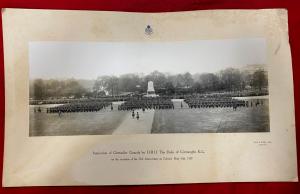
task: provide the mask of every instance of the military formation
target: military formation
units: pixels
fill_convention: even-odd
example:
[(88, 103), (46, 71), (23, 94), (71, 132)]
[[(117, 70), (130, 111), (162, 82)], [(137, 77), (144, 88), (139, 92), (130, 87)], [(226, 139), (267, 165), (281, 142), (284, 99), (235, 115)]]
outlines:
[(113, 109), (112, 103), (110, 102), (91, 101), (86, 101), (84, 102), (77, 102), (60, 105), (55, 107), (47, 108), (46, 111), (48, 113), (65, 113), (82, 112), (95, 112), (99, 111), (108, 107), (112, 109)]
[(257, 100), (240, 100), (229, 97), (202, 97), (198, 98), (188, 98), (184, 100), (187, 104), (188, 104), (189, 108), (228, 108), (232, 107), (235, 111), (238, 107), (251, 107), (261, 105), (263, 105), (263, 100), (255, 99)]
[[(197, 108), (232, 108), (235, 110), (240, 107), (255, 107), (264, 104), (264, 100), (260, 99), (250, 100), (252, 99), (245, 100), (241, 100), (230, 97), (202, 97), (190, 96), (183, 99), (190, 109)], [(33, 112), (59, 113), (57, 114), (61, 115), (62, 113), (85, 112), (96, 112), (104, 109), (110, 110), (114, 110), (113, 102), (106, 100), (83, 100), (77, 101), (69, 102), (65, 104), (47, 108), (42, 111), (41, 107), (35, 107)], [(147, 109), (174, 109), (174, 104), (170, 98), (156, 97), (158, 98), (130, 98), (118, 106), (116, 110), (123, 111), (132, 111), (140, 109), (144, 111)], [(183, 108), (183, 104), (181, 101), (181, 108)]]
[(118, 110), (123, 110), (128, 111), (138, 109), (143, 109), (141, 110), (150, 109), (174, 109), (174, 107), (173, 103), (170, 99), (158, 98), (143, 98), (141, 99), (131, 99), (118, 106)]

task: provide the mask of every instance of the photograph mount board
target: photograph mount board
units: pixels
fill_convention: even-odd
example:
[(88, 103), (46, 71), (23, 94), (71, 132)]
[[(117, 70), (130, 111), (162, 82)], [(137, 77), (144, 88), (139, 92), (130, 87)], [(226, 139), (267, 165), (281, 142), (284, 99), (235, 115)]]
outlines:
[(105, 185), (175, 184), (179, 183), (297, 181), (297, 168), (292, 68), (288, 36), (287, 11), (282, 9), (254, 10), (213, 10), (166, 13), (141, 13), (16, 9), (3, 9), (3, 22), (5, 77), (5, 138), (3, 186)]

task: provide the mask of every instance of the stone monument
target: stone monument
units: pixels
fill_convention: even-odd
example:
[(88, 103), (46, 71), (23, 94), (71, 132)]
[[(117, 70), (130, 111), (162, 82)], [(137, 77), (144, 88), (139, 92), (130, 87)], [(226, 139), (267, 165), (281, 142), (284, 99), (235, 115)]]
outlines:
[(156, 97), (159, 95), (155, 94), (155, 91), (153, 81), (149, 81), (148, 84), (147, 90), (147, 94), (144, 96), (149, 97)]

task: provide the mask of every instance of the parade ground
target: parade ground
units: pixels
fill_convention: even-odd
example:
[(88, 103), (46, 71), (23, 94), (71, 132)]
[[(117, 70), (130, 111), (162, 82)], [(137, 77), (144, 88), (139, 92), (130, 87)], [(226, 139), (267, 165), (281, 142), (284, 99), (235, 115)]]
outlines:
[[(223, 108), (188, 108), (187, 104), (183, 102), (181, 107), (181, 100), (172, 100), (175, 109), (147, 109), (143, 112), (141, 108), (134, 111), (139, 113), (139, 119), (132, 117), (132, 111), (120, 111), (116, 108), (123, 102), (113, 102), (114, 109), (107, 108), (96, 112), (81, 112), (57, 114), (49, 114), (42, 110), (50, 105), (40, 105), (42, 112), (34, 112), (33, 109), (38, 105), (30, 105), (30, 136), (45, 136), (68, 135), (108, 135), (145, 134), (184, 133), (204, 133), (249, 132), (269, 132), (269, 113), (268, 99), (262, 105), (250, 107), (240, 107), (235, 110), (231, 107)], [(51, 105), (53, 107), (57, 105)]]

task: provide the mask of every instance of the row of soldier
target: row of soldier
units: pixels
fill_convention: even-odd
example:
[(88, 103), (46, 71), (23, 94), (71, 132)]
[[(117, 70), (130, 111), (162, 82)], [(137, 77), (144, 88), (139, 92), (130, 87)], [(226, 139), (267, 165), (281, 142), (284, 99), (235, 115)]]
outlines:
[(107, 102), (89, 101), (89, 102), (71, 103), (58, 106), (45, 109), (47, 113), (59, 113), (76, 112), (96, 112), (106, 108), (106, 107), (110, 106), (110, 108), (113, 108), (112, 103)]
[(174, 107), (173, 103), (170, 99), (154, 98), (151, 99), (147, 98), (143, 98), (145, 99), (141, 99), (129, 100), (118, 106), (118, 110), (125, 110), (129, 111), (130, 110), (141, 109), (145, 110), (146, 109), (174, 109)]
[[(250, 100), (240, 100), (228, 97), (221, 97), (219, 98), (188, 98), (184, 100), (188, 105), (189, 108), (219, 108), (233, 107), (234, 110), (238, 107), (250, 107), (254, 106), (263, 105), (264, 101), (262, 99)], [(83, 102), (69, 103), (50, 108), (46, 108), (46, 113), (56, 113), (77, 112), (94, 112), (99, 111), (108, 107), (113, 111), (113, 106), (112, 102), (90, 101)], [(145, 98), (143, 99), (131, 99), (118, 106), (118, 110), (127, 110), (143, 109), (143, 111), (146, 109), (174, 109), (174, 105), (171, 99), (156, 98), (150, 99)], [(41, 108), (39, 107), (34, 109), (34, 112), (41, 112)], [(181, 108), (183, 108), (182, 103), (181, 104)]]
[(188, 104), (189, 108), (223, 108), (232, 107), (235, 111), (237, 107), (250, 107), (262, 105), (264, 104), (264, 100), (263, 99), (249, 100), (240, 100), (228, 97), (223, 97), (219, 98), (198, 98), (192, 99), (194, 98), (186, 99), (185, 98), (185, 102)]

